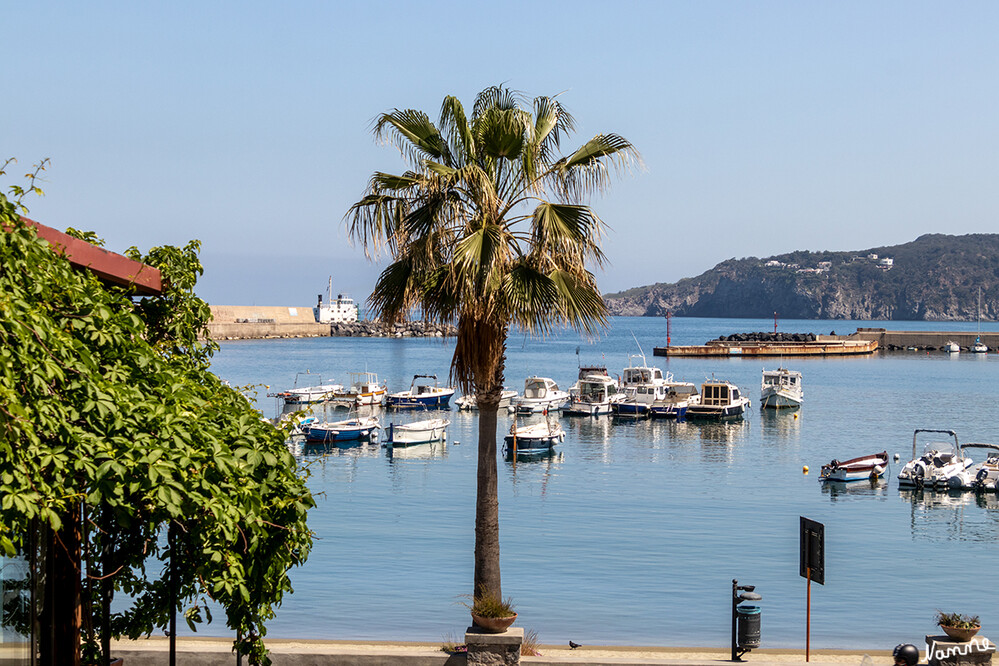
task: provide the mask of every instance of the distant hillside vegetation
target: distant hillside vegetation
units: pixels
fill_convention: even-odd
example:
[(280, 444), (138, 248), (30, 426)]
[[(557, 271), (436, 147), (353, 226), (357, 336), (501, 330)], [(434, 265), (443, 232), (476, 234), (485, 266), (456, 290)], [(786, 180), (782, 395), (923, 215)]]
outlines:
[(702, 275), (668, 284), (659, 283), (604, 296), (612, 315), (662, 316), (667, 310), (678, 316), (767, 318), (777, 311), (782, 318), (882, 320), (976, 320), (978, 289), (982, 289), (981, 320), (995, 321), (999, 305), (999, 234), (978, 234), (959, 236), (928, 234), (906, 244), (849, 252), (817, 252), (801, 251), (760, 259), (754, 257), (724, 261)]

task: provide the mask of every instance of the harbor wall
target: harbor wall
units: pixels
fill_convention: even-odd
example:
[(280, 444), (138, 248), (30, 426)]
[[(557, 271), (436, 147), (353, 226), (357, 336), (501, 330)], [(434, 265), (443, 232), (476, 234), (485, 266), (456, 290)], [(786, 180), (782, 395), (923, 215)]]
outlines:
[(331, 336), (330, 325), (317, 323), (311, 306), (298, 307), (272, 306), (216, 306), (211, 306), (212, 320), (208, 327), (210, 336), (213, 340), (251, 339)]
[(379, 321), (367, 321), (332, 323), (316, 323), (312, 307), (258, 306), (211, 306), (212, 320), (208, 327), (211, 340), (225, 340), (316, 337), (451, 337), (457, 334), (455, 327), (427, 324), (419, 321), (398, 323), (390, 327), (383, 326)]
[[(980, 334), (976, 332), (920, 331), (892, 331), (882, 328), (859, 328), (853, 337), (863, 339), (876, 340), (882, 349), (905, 349), (911, 347), (919, 349), (941, 349), (948, 341), (952, 341), (964, 348), (970, 348)], [(989, 347), (989, 351), (995, 351), (999, 346), (999, 333), (990, 333), (982, 332), (980, 335), (982, 343)]]

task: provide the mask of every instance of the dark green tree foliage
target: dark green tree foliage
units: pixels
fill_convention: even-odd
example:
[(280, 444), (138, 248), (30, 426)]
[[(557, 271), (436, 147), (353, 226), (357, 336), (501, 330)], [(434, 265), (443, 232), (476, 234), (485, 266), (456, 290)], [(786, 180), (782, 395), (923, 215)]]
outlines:
[[(0, 546), (10, 556), (22, 548), (33, 519), (58, 530), (64, 517), (82, 510), (84, 530), (84, 632), (92, 645), (113, 636), (137, 637), (167, 625), (170, 609), (164, 563), (177, 556), (181, 605), (191, 624), (204, 620), (202, 600), (211, 598), (225, 609), (227, 625), (243, 637), (241, 649), (255, 661), (268, 662), (261, 640), (265, 623), (290, 587), (288, 570), (304, 561), (312, 545), (305, 514), (315, 504), (281, 431), (261, 418), (248, 399), (208, 371), (213, 344), (203, 342), (210, 311), (192, 290), (201, 269), (195, 241), (184, 248), (158, 247), (142, 257), (133, 247), (128, 254), (161, 270), (166, 282), (163, 295), (133, 301), (124, 290), (103, 285), (89, 272), (75, 270), (19, 219), (16, 203), (0, 193), (0, 486)], [(135, 600), (128, 609), (111, 617), (104, 610), (113, 591), (126, 592)]]

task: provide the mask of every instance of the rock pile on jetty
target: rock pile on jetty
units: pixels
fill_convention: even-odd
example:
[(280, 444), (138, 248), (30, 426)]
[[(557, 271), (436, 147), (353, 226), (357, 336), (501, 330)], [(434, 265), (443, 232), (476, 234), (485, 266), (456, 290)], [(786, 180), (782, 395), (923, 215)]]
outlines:
[(434, 324), (426, 324), (420, 321), (396, 323), (392, 326), (386, 326), (377, 321), (359, 321), (346, 323), (334, 323), (330, 325), (330, 335), (334, 337), (454, 337), (456, 333), (456, 327), (452, 325), (445, 326)]
[(816, 341), (816, 335), (812, 333), (756, 332), (751, 333), (739, 333), (726, 336), (720, 336), (718, 340), (724, 342), (754, 342), (777, 343), (793, 343), (812, 342)]

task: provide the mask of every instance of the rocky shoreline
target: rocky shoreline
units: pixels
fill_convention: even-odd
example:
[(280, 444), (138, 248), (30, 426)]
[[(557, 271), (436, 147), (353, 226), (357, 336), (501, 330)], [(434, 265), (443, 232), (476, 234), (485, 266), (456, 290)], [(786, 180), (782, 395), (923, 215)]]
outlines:
[(330, 325), (330, 336), (335, 337), (435, 337), (454, 337), (457, 331), (456, 327), (452, 325), (445, 326), (422, 322), (402, 322), (387, 326), (377, 321), (359, 321), (346, 323), (334, 323)]

